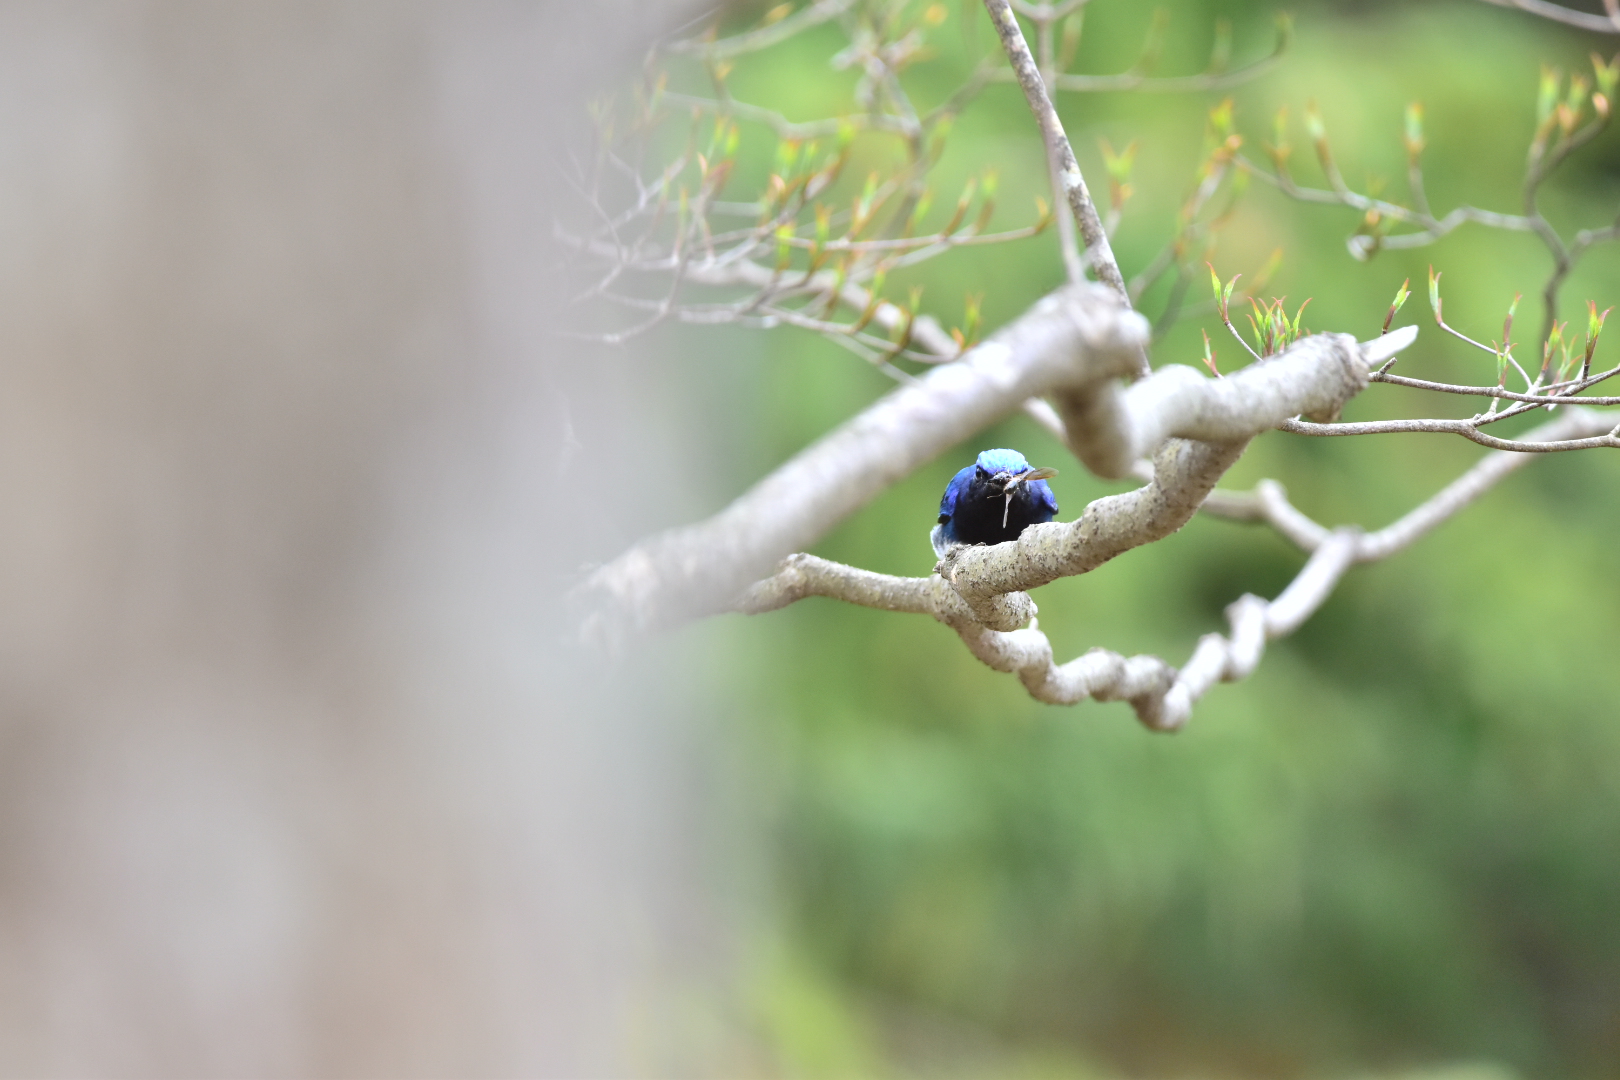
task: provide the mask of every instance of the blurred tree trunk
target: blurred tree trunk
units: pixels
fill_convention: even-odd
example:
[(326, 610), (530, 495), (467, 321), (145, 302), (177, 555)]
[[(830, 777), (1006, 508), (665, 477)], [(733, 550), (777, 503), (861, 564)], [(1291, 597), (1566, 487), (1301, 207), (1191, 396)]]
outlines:
[[(0, 4), (0, 757), (0, 1070), (12, 1074), (622, 1074), (638, 1065), (624, 1050), (657, 966), (677, 961), (709, 924), (702, 887), (688, 872), (695, 834), (681, 762), (683, 692), (656, 672), (601, 690), (575, 658), (557, 651), (556, 594), (591, 547), (622, 545), (621, 506), (560, 478), (582, 452), (605, 471), (639, 460), (637, 401), (600, 375), (623, 358), (582, 356), (546, 333), (552, 156), (595, 79), (635, 54), (616, 26), (654, 30), (671, 4), (200, 3)], [(670, 472), (653, 478), (678, 498), (680, 447), (661, 447)]]

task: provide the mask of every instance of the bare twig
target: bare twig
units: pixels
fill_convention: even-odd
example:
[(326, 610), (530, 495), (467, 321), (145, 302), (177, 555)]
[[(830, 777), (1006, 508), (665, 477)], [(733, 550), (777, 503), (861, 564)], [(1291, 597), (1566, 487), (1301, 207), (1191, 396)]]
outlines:
[(1535, 226), (1529, 217), (1486, 210), (1471, 206), (1456, 207), (1439, 220), (1426, 213), (1355, 192), (1344, 185), (1335, 168), (1329, 172), (1330, 180), (1338, 179), (1332, 191), (1298, 186), (1288, 173), (1275, 173), (1241, 154), (1233, 159), (1244, 171), (1278, 188), (1291, 197), (1304, 202), (1342, 205), (1365, 213), (1374, 212), (1381, 217), (1414, 226), (1418, 232), (1381, 236), (1380, 246), (1391, 249), (1423, 246), (1435, 242), (1465, 223), (1476, 223), (1512, 231), (1535, 231)]
[(1033, 620), (1034, 604), (1022, 593), (999, 598), (1030, 622), (1028, 627), (1002, 631), (986, 626), (942, 578), (900, 578), (876, 574), (799, 553), (784, 560), (776, 574), (747, 590), (735, 608), (750, 615), (773, 610), (808, 596), (823, 596), (887, 610), (927, 614), (954, 629), (975, 657), (993, 669), (1017, 675), (1031, 696), (1046, 703), (1069, 705), (1085, 700), (1128, 700), (1141, 722), (1152, 730), (1172, 731), (1184, 726), (1196, 701), (1217, 682), (1242, 680), (1258, 666), (1266, 640), (1293, 633), (1328, 596), (1352, 561), (1355, 532), (1331, 533), (1288, 588), (1271, 604), (1249, 594), (1227, 609), (1234, 630), (1230, 641), (1217, 634), (1204, 635), (1188, 665), (1179, 672), (1155, 655), (1127, 657), (1098, 648), (1062, 665), (1055, 664), (1051, 643)]
[(1601, 15), (1574, 10), (1541, 0), (1484, 0), (1496, 6), (1517, 9), (1570, 26), (1601, 33), (1620, 33), (1620, 9), (1610, 0), (1604, 0), (1607, 14)]
[(1272, 52), (1259, 60), (1231, 71), (1211, 70), (1189, 76), (1156, 77), (1148, 75), (1137, 66), (1128, 71), (1107, 75), (1060, 73), (1051, 84), (1054, 90), (1082, 92), (1119, 91), (1154, 92), (1194, 92), (1220, 90), (1243, 84), (1261, 76), (1276, 66), (1291, 44), (1292, 22), (1284, 17), (1278, 19), (1277, 38)]
[(1457, 434), (1479, 444), (1493, 449), (1523, 453), (1551, 453), (1608, 447), (1620, 448), (1620, 438), (1614, 431), (1605, 429), (1606, 433), (1580, 438), (1545, 441), (1504, 439), (1489, 435), (1479, 430), (1479, 424), (1514, 414), (1510, 412), (1485, 417), (1462, 420), (1433, 419), (1378, 421), (1364, 423), (1326, 424), (1292, 421), (1280, 425), (1281, 429), (1297, 434), (1316, 436), (1343, 436), (1398, 433), (1438, 433)]
[[(907, 318), (907, 313), (891, 302), (875, 300), (871, 293), (858, 284), (846, 281), (842, 286), (837, 285), (836, 275), (820, 271), (808, 284), (816, 291), (835, 290), (838, 302), (857, 312), (872, 311), (872, 321), (884, 329), (894, 330)], [(932, 316), (920, 315), (913, 320), (912, 339), (939, 361), (954, 360), (961, 356), (961, 349)], [(743, 284), (758, 287), (769, 281), (772, 272), (754, 263), (741, 263), (711, 278), (702, 278), (708, 284)], [(1022, 404), (1023, 412), (1060, 441), (1068, 440), (1064, 424), (1050, 404), (1038, 398), (1030, 398)], [(829, 338), (842, 343), (850, 338), (847, 333), (829, 334)]]
[[(1409, 107), (1407, 140), (1409, 177), (1415, 209), (1360, 194), (1348, 188), (1333, 158), (1318, 119), (1313, 133), (1318, 159), (1331, 190), (1301, 188), (1285, 168), (1286, 150), (1273, 154), (1275, 170), (1264, 169), (1239, 156), (1238, 165), (1301, 201), (1342, 204), (1363, 213), (1363, 223), (1347, 244), (1357, 259), (1365, 259), (1381, 248), (1409, 248), (1430, 245), (1464, 223), (1473, 222), (1507, 230), (1531, 232), (1543, 242), (1553, 263), (1541, 295), (1543, 316), (1540, 341), (1547, 341), (1556, 326), (1560, 290), (1579, 260), (1591, 246), (1620, 238), (1620, 224), (1581, 231), (1567, 243), (1539, 209), (1540, 186), (1571, 154), (1601, 134), (1609, 125), (1614, 75), (1611, 67), (1594, 55), (1598, 80), (1606, 92), (1590, 93), (1595, 117), (1577, 128), (1591, 85), (1572, 76), (1568, 100), (1558, 102), (1558, 73), (1543, 72), (1539, 124), (1531, 141), (1522, 195), (1523, 214), (1503, 214), (1470, 206), (1457, 207), (1442, 218), (1434, 217), (1424, 192), (1419, 157), (1423, 146), (1420, 108)], [(1538, 0), (1488, 0), (1555, 18), (1560, 14), (1597, 19)], [(1620, 0), (1604, 0), (1610, 17), (1589, 28), (1620, 32)], [(1410, 226), (1414, 231), (1390, 235), (1386, 231), (1390, 222)]]
[(1048, 158), (1053, 164), (1086, 246), (1088, 259), (1099, 280), (1114, 289), (1129, 306), (1130, 296), (1100, 218), (1087, 188), (1071, 146), (1013, 11), (1007, 0), (985, 0), (985, 5), (1012, 66), (1013, 72), (1040, 127)]
[(1590, 406), (1609, 406), (1620, 405), (1620, 397), (1611, 396), (1571, 397), (1585, 389), (1605, 381), (1620, 373), (1620, 367), (1572, 383), (1554, 384), (1535, 394), (1510, 391), (1500, 386), (1472, 386), (1442, 383), (1399, 376), (1385, 372), (1374, 372), (1370, 377), (1371, 381), (1460, 395), (1489, 397), (1505, 400), (1538, 404), (1556, 404), (1561, 399), (1569, 398), (1573, 403)]
[(704, 36), (673, 42), (665, 47), (668, 52), (697, 54), (712, 59), (722, 59), (766, 48), (786, 40), (804, 29), (837, 18), (852, 6), (856, 0), (815, 0), (817, 1), (769, 25), (719, 40)]
[(903, 131), (901, 121), (884, 113), (860, 113), (810, 122), (794, 122), (775, 111), (727, 97), (724, 101), (669, 91), (665, 91), (662, 98), (670, 104), (686, 106), (716, 115), (723, 115), (759, 123), (768, 127), (779, 137), (786, 140), (805, 140), (835, 137), (846, 127), (856, 130), (870, 128), (892, 132)]
[[(1018, 10), (1033, 21), (1036, 27), (1039, 58), (1039, 72), (1045, 86), (1051, 87), (1058, 72), (1054, 48), (1053, 24), (1060, 16), (1057, 9), (1049, 5), (1036, 5), (1020, 2), (1017, 6)], [(1068, 280), (1072, 283), (1085, 280), (1085, 263), (1082, 255), (1074, 216), (1059, 213), (1057, 217), (1059, 248)], [(1058, 170), (1058, 159), (1047, 154), (1048, 180), (1056, 202), (1066, 201), (1062, 180)], [(1111, 238), (1114, 227), (1106, 222), (1104, 230)], [(1071, 0), (1076, 11), (1080, 5)], [(998, 69), (993, 75), (1002, 75)]]

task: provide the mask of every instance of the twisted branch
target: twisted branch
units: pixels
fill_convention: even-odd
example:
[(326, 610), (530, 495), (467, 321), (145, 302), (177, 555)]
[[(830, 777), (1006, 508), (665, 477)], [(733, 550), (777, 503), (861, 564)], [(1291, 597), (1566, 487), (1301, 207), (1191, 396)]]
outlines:
[[(1230, 635), (1204, 634), (1186, 665), (1178, 670), (1151, 654), (1128, 657), (1099, 648), (1061, 665), (1055, 663), (1050, 643), (1035, 621), (1036, 605), (1022, 592), (987, 597), (1001, 604), (999, 612), (975, 606), (983, 598), (964, 596), (952, 559), (943, 560), (939, 573), (925, 579), (875, 574), (802, 553), (787, 557), (773, 576), (750, 587), (734, 608), (749, 615), (774, 610), (809, 596), (823, 596), (884, 610), (926, 614), (954, 629), (977, 659), (994, 669), (1017, 675), (1033, 698), (1051, 704), (1074, 704), (1083, 700), (1128, 700), (1142, 723), (1155, 731), (1176, 730), (1185, 724), (1195, 703), (1217, 683), (1241, 680), (1256, 670), (1267, 642), (1292, 634), (1323, 604), (1349, 567), (1393, 556), (1474, 501), (1501, 480), (1535, 459), (1529, 454), (1498, 451), (1488, 455), (1451, 484), (1386, 528), (1367, 534), (1354, 527), (1327, 529), (1291, 506), (1280, 484), (1265, 480), (1251, 493), (1210, 492), (1201, 508), (1222, 517), (1266, 522), (1311, 556), (1294, 580), (1272, 601), (1245, 594), (1227, 608)], [(1024, 561), (1018, 551), (1036, 529), (1069, 530), (1094, 561), (1075, 570), (1079, 574), (1116, 554), (1122, 507), (1153, 508), (1136, 519), (1145, 522), (1141, 543), (1157, 538), (1146, 534), (1182, 517), (1182, 499), (1201, 482), (1196, 470), (1177, 466), (1182, 449), (1167, 449), (1156, 464), (1156, 479), (1142, 490), (1092, 502), (1078, 523), (1031, 527), (1019, 541), (971, 550), (986, 562), (1012, 564)], [(1563, 416), (1526, 434), (1526, 441), (1561, 441), (1602, 429), (1607, 420), (1587, 410), (1571, 409)], [(987, 622), (1019, 611), (1031, 622), (1028, 627), (999, 630)], [(1099, 524), (1091, 529), (1078, 527), (1089, 519)]]
[(1067, 286), (1040, 301), (1024, 315), (952, 364), (942, 365), (900, 387), (790, 460), (709, 521), (654, 536), (589, 575), (582, 590), (598, 607), (588, 621), (588, 632), (615, 637), (621, 632), (652, 628), (729, 608), (737, 595), (788, 553), (805, 548), (889, 486), (966, 437), (1021, 407), (1027, 399), (1052, 393), (1059, 387), (1091, 385), (1133, 373), (1150, 329), (1139, 315), (1122, 310), (1112, 294), (1099, 286)]
[[(786, 555), (809, 545), (888, 486), (953, 445), (1040, 395), (1053, 398), (1079, 459), (1100, 476), (1127, 476), (1135, 462), (1170, 439), (1189, 440), (1159, 454), (1164, 470), (1156, 483), (1110, 512), (1119, 525), (1079, 556), (1046, 526), (1033, 531), (1030, 559), (1061, 574), (1074, 558), (1103, 560), (1128, 548), (1131, 528), (1151, 540), (1183, 525), (1252, 435), (1301, 412), (1330, 415), (1366, 384), (1367, 370), (1409, 342), (1416, 331), (1397, 332), (1360, 347), (1345, 335), (1320, 335), (1225, 379), (1212, 380), (1182, 366), (1170, 365), (1125, 390), (1120, 381), (1133, 373), (1150, 329), (1139, 315), (1123, 310), (1105, 287), (1084, 285), (1061, 288), (967, 355), (899, 388), (785, 464), (709, 521), (651, 537), (589, 576), (581, 591), (595, 602), (589, 631), (611, 637), (729, 608), (740, 593)], [(982, 567), (970, 552), (955, 572), (965, 597), (997, 626), (1018, 625), (1021, 615), (990, 596), (1028, 588), (1039, 574), (1024, 573), (1017, 584), (1001, 580), (1005, 568)]]

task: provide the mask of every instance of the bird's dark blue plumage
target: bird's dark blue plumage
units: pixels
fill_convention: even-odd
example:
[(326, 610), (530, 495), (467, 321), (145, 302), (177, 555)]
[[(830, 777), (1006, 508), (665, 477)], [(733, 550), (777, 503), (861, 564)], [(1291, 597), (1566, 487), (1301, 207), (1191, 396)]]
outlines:
[(950, 481), (940, 503), (938, 522), (929, 536), (936, 554), (942, 558), (951, 548), (966, 544), (994, 544), (1016, 539), (1029, 524), (1052, 521), (1058, 511), (1058, 502), (1043, 476), (1055, 475), (1052, 470), (1034, 470), (1022, 454), (1010, 449), (990, 449), (979, 454), (975, 464), (962, 469)]

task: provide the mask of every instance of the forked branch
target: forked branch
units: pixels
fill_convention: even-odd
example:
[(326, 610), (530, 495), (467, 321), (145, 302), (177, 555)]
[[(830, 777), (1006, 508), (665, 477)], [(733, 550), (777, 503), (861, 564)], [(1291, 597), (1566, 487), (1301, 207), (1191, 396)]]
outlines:
[(787, 462), (709, 521), (655, 535), (591, 574), (583, 587), (597, 608), (590, 618), (591, 632), (612, 637), (626, 630), (648, 629), (729, 608), (745, 587), (767, 573), (784, 555), (807, 547), (886, 488), (963, 439), (1020, 408), (1027, 399), (1053, 393), (1060, 387), (1093, 385), (1133, 374), (1150, 328), (1140, 316), (1122, 309), (1113, 294), (1100, 286), (1084, 285), (1060, 289), (956, 362), (940, 366), (903, 385)]
[[(1230, 635), (1204, 634), (1187, 664), (1178, 670), (1151, 654), (1128, 657), (1098, 648), (1062, 665), (1055, 662), (1050, 642), (1034, 620), (1035, 605), (1024, 592), (992, 597), (1005, 612), (1021, 611), (1031, 622), (1027, 627), (1002, 631), (987, 625), (975, 607), (947, 577), (909, 578), (877, 574), (803, 554), (789, 556), (772, 577), (756, 584), (739, 599), (735, 610), (752, 614), (773, 610), (809, 596), (822, 596), (885, 610), (926, 614), (956, 630), (974, 656), (995, 670), (1016, 674), (1032, 697), (1051, 704), (1073, 704), (1083, 700), (1129, 700), (1140, 721), (1153, 730), (1174, 730), (1184, 725), (1197, 701), (1217, 683), (1241, 680), (1256, 670), (1266, 643), (1293, 633), (1325, 602), (1351, 565), (1380, 560), (1400, 552), (1535, 458), (1529, 454), (1498, 451), (1488, 455), (1456, 481), (1388, 527), (1369, 534), (1353, 527), (1328, 529), (1293, 508), (1278, 484), (1266, 480), (1252, 493), (1211, 492), (1201, 508), (1222, 517), (1266, 522), (1311, 556), (1294, 580), (1272, 601), (1245, 594), (1227, 608)], [(1102, 520), (1116, 516), (1121, 500), (1144, 506), (1174, 502), (1149, 489), (1175, 486), (1176, 464), (1161, 452), (1154, 482), (1139, 491), (1093, 502), (1081, 517)], [(1577, 408), (1525, 435), (1524, 442), (1561, 441), (1582, 437), (1605, 427), (1608, 418)], [(1013, 567), (1028, 560), (1018, 550), (1037, 528), (1087, 532), (1073, 526), (1034, 526), (1017, 542), (976, 549), (981, 560)], [(940, 568), (951, 575), (951, 559)]]

